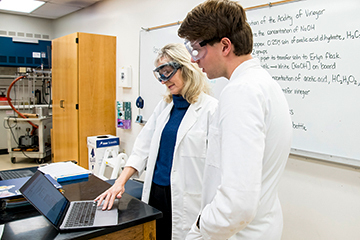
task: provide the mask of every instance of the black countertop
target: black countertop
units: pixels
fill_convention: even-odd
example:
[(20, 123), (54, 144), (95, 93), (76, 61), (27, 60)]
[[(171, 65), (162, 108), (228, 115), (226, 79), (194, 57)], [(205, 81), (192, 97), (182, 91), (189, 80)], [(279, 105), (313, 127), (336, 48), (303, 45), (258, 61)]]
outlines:
[[(114, 232), (140, 224), (148, 222), (162, 217), (162, 213), (127, 193), (124, 193), (118, 204), (118, 220), (119, 224), (115, 226), (103, 228), (96, 228), (89, 230), (65, 232), (59, 232), (46, 218), (39, 214), (37, 210), (30, 205), (7, 209), (0, 213), (1, 222), (5, 223), (4, 227), (4, 231), (1, 239), (24, 239), (28, 240), (53, 239), (87, 239), (100, 236)], [(110, 184), (101, 180), (95, 176), (91, 175), (87, 181), (80, 182), (67, 185), (63, 185), (64, 195), (70, 200), (89, 200), (93, 199), (109, 187), (111, 186)], [(6, 223), (2, 222), (6, 219)]]

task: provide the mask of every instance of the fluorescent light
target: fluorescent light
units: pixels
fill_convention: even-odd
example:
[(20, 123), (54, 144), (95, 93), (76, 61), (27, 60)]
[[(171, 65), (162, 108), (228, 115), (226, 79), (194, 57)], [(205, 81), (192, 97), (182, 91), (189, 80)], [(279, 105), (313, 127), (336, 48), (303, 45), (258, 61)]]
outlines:
[(24, 38), (13, 37), (12, 40), (14, 42), (29, 43), (34, 43), (38, 44), (39, 43), (38, 39), (34, 39)]
[(29, 13), (33, 11), (45, 3), (45, 2), (33, 0), (0, 0), (0, 10), (5, 10), (19, 12)]

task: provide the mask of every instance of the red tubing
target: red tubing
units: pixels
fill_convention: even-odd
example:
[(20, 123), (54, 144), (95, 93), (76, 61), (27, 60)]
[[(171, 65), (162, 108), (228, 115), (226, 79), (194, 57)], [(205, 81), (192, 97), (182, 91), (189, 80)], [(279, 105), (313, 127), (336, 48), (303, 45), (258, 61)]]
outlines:
[[(21, 77), (16, 78), (10, 85), (7, 92), (7, 100), (12, 109), (20, 116), (23, 118), (27, 119), (27, 117), (25, 116), (16, 109), (12, 104), (10, 98), (10, 92), (13, 85), (19, 80), (26, 77), (27, 76), (19, 76)], [(30, 121), (27, 122), (33, 126), (32, 132), (31, 130), (31, 135), (33, 135), (34, 131), (39, 127)]]

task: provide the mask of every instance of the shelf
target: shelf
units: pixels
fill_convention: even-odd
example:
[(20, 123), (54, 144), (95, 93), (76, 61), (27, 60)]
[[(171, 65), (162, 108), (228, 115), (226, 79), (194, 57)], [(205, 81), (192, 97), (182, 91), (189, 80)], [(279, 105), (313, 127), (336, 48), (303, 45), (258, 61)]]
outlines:
[[(34, 107), (49, 107), (49, 109), (52, 109), (52, 105), (45, 104), (41, 105), (23, 105), (13, 104), (17, 110), (25, 110), (32, 109)], [(8, 105), (0, 105), (0, 110), (12, 110), (12, 108)]]
[[(12, 75), (0, 75), (0, 79), (15, 79), (20, 76)], [(41, 77), (35, 77), (37, 79), (50, 79), (53, 77), (49, 76), (45, 76)], [(32, 76), (28, 76), (30, 77), (27, 77), (27, 79), (31, 79), (35, 78)]]

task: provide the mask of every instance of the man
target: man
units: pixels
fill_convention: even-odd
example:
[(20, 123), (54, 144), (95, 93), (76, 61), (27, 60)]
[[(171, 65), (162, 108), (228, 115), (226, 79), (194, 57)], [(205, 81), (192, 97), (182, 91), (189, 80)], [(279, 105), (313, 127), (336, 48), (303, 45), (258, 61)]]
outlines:
[(251, 57), (253, 41), (251, 28), (246, 21), (245, 11), (238, 3), (226, 0), (209, 0), (199, 5), (190, 11), (178, 30), (178, 36), (186, 39), (185, 44), (192, 56), (192, 60), (200, 66), (210, 79), (221, 77), (227, 78), (229, 82), (220, 95), (218, 110), (210, 123), (208, 140), (209, 144), (203, 182), (202, 209), (197, 220), (188, 234), (186, 239), (238, 239), (277, 240), (281, 239), (283, 224), (281, 207), (277, 192), (279, 181), (284, 170), (290, 149), (292, 134), (291, 120), (287, 103), (280, 87), (260, 65), (259, 60)]

